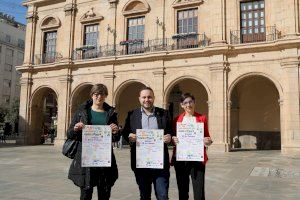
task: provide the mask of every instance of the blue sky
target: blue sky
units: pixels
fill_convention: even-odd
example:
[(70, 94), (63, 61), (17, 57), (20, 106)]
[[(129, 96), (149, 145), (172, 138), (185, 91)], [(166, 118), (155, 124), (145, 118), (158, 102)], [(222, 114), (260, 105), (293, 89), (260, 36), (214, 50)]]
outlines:
[(15, 20), (24, 24), (26, 24), (26, 19), (25, 19), (27, 8), (22, 6), (21, 4), (23, 0), (0, 0), (0, 12), (2, 12), (13, 16), (14, 18), (15, 16)]

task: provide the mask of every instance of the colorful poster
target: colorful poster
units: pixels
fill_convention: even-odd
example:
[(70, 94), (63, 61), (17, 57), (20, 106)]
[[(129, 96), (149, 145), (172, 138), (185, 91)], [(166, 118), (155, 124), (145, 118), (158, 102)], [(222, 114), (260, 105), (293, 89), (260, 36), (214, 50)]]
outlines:
[(176, 153), (176, 160), (179, 161), (204, 161), (204, 123), (179, 123), (178, 121), (177, 126), (177, 135), (178, 141)]
[(136, 143), (136, 167), (139, 168), (146, 168), (163, 169), (164, 165), (164, 143), (163, 138), (164, 134), (164, 130), (160, 129), (137, 129), (137, 133), (136, 134), (137, 138)]
[(85, 125), (85, 126), (82, 132), (82, 167), (111, 167), (112, 145), (111, 147), (112, 141), (112, 132), (110, 126), (106, 125)]

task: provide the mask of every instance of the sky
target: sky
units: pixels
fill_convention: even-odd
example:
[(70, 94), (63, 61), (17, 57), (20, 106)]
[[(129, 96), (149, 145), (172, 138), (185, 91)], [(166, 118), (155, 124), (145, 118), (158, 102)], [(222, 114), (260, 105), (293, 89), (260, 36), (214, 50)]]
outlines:
[(25, 15), (26, 17), (27, 8), (22, 6), (21, 3), (25, 0), (0, 0), (0, 12), (2, 12), (6, 14), (8, 14), (14, 17), (16, 21), (21, 23), (26, 24), (26, 20)]

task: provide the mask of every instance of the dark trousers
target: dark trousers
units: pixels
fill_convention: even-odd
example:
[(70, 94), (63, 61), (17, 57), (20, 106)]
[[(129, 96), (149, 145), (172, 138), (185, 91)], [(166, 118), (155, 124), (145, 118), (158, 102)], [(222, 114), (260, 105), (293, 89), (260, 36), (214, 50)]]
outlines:
[(155, 193), (157, 200), (168, 200), (169, 179), (170, 175), (169, 169), (136, 169), (135, 172), (136, 181), (139, 187), (140, 193), (140, 200), (151, 200), (151, 196), (152, 182), (154, 185)]
[(201, 162), (194, 162), (176, 161), (174, 164), (176, 175), (177, 183), (179, 194), (179, 200), (188, 200), (189, 198), (189, 177), (191, 176), (192, 183), (193, 187), (194, 196), (194, 200), (205, 200), (205, 189), (204, 185), (205, 179), (205, 165)]
[[(109, 200), (111, 191), (111, 188), (106, 186), (102, 186), (100, 182), (99, 184), (97, 184), (98, 199), (101, 200)], [(90, 200), (92, 199), (93, 191), (93, 187), (91, 187), (87, 189), (85, 188), (81, 188), (81, 191), (80, 200)]]

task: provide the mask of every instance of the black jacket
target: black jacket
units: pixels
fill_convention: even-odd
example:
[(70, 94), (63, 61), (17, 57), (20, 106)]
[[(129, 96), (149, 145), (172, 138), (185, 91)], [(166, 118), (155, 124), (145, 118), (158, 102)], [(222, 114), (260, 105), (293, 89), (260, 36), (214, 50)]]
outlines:
[[(124, 130), (123, 128), (122, 132), (123, 138), (128, 142), (129, 142), (129, 138), (128, 137), (130, 133), (136, 133), (136, 129), (142, 129), (142, 115), (141, 108), (138, 108), (134, 110), (129, 112), (125, 122)], [(156, 116), (158, 125), (158, 129), (164, 129), (164, 134), (171, 134), (171, 120), (167, 111), (161, 108), (155, 107), (155, 110), (154, 115)], [(136, 144), (132, 142), (131, 147), (131, 167), (133, 171), (136, 169)], [(168, 151), (167, 144), (164, 144), (164, 169), (169, 169), (170, 165), (169, 164), (169, 155)]]
[[(73, 181), (76, 186), (87, 188), (95, 186), (95, 181), (92, 180), (99, 177), (91, 177), (91, 170), (96, 171), (100, 178), (101, 181), (106, 183), (105, 185), (108, 187), (112, 187), (117, 179), (118, 177), (118, 171), (115, 156), (112, 150), (112, 163), (111, 167), (99, 167), (95, 168), (85, 167), (81, 167), (82, 143), (82, 131), (77, 131), (79, 132), (74, 131), (75, 124), (81, 121), (82, 123), (87, 125), (91, 125), (91, 121), (88, 117), (87, 111), (92, 105), (92, 100), (88, 100), (88, 101), (81, 105), (74, 115), (71, 123), (68, 129), (67, 133), (67, 137), (71, 139), (79, 140), (79, 143), (75, 157), (72, 162), (70, 167), (69, 172), (68, 178)], [(114, 108), (105, 103), (104, 102), (103, 108), (107, 113), (107, 125), (113, 123), (117, 124), (117, 113), (113, 112), (116, 110)], [(115, 141), (119, 134), (114, 134), (112, 140)]]

